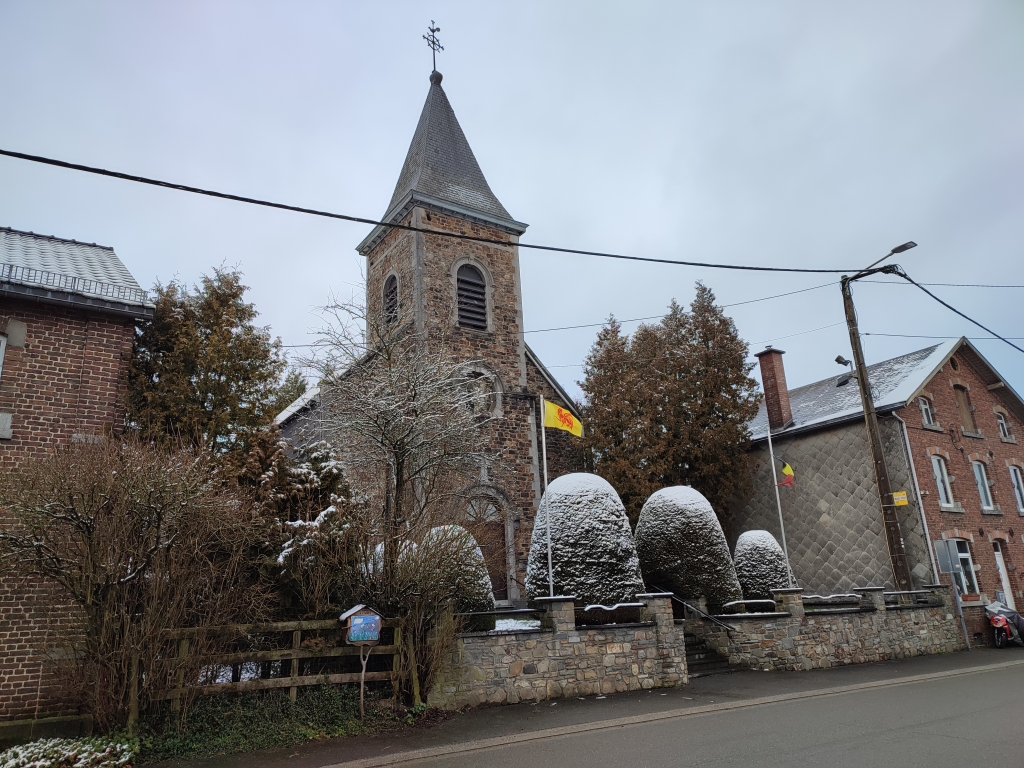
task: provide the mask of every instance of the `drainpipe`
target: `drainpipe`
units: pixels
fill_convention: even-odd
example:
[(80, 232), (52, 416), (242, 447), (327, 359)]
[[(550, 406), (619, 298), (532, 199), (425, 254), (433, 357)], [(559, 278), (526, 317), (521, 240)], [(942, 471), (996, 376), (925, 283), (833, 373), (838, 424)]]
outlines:
[(940, 577), (933, 549), (919, 484), (906, 422), (897, 414), (893, 411), (892, 416), (898, 421), (901, 426), (908, 463), (910, 467), (915, 494), (926, 540), (926, 547), (932, 567), (934, 584), (940, 584)]

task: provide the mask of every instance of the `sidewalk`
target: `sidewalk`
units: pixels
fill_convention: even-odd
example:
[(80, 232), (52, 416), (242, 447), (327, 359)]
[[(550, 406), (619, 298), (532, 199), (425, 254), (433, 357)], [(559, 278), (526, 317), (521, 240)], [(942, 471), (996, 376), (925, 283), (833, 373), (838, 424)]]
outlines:
[(193, 761), (168, 761), (156, 764), (161, 768), (322, 768), (335, 764), (399, 754), (403, 752), (447, 746), (550, 729), (564, 728), (629, 717), (634, 717), (773, 696), (799, 694), (838, 687), (872, 683), (910, 676), (947, 673), (1024, 661), (1024, 648), (1013, 647), (1001, 650), (981, 648), (972, 651), (804, 672), (766, 672), (742, 671), (694, 679), (685, 687), (527, 704), (478, 708), (429, 729), (366, 737), (352, 737), (307, 744), (283, 750), (274, 750)]

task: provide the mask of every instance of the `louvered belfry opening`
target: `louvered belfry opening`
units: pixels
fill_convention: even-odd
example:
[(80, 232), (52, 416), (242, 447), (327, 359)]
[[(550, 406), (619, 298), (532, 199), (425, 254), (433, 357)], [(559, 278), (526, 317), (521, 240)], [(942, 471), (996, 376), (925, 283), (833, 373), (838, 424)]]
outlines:
[(457, 279), (458, 320), (460, 326), (480, 330), (487, 330), (486, 283), (479, 269), (471, 265), (467, 264), (458, 268)]
[(391, 324), (397, 321), (399, 312), (398, 289), (397, 276), (391, 275), (385, 282), (383, 294), (383, 309), (384, 319), (386, 324)]

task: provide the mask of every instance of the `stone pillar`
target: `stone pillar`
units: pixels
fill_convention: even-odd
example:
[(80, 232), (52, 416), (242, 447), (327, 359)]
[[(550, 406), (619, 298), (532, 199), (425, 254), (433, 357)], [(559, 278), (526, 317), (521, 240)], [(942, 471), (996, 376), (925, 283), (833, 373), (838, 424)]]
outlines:
[(878, 611), (885, 611), (884, 587), (864, 587), (860, 588), (854, 588), (853, 591), (861, 595), (862, 605), (865, 607), (873, 607)]
[(551, 597), (536, 598), (534, 602), (546, 608), (546, 612), (541, 618), (541, 626), (552, 629), (557, 634), (570, 633), (575, 631), (575, 596), (555, 596)]
[(923, 588), (932, 592), (933, 596), (938, 598), (947, 610), (952, 610), (955, 606), (955, 599), (952, 590), (953, 586), (940, 583), (923, 585)]
[(770, 590), (776, 603), (777, 610), (781, 612), (788, 612), (792, 617), (802, 619), (805, 615), (805, 611), (801, 595), (804, 590), (801, 588), (789, 588), (783, 589)]
[(654, 622), (656, 626), (656, 639), (660, 668), (653, 679), (642, 682), (642, 687), (685, 685), (688, 680), (683, 626), (676, 627), (672, 604), (672, 593), (643, 593), (636, 595), (636, 600), (645, 604), (641, 614), (641, 620)]

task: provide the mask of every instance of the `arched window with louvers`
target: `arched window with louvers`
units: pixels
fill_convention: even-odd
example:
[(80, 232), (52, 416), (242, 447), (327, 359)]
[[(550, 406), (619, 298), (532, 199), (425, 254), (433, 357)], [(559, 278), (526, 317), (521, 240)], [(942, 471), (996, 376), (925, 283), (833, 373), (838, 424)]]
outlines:
[(390, 275), (385, 282), (382, 299), (384, 322), (389, 325), (397, 321), (399, 316), (399, 305), (398, 282), (396, 275)]
[(485, 279), (480, 269), (470, 264), (464, 264), (458, 268), (456, 276), (457, 291), (458, 323), (461, 327), (477, 330), (487, 330), (488, 325), (487, 316), (487, 287)]

